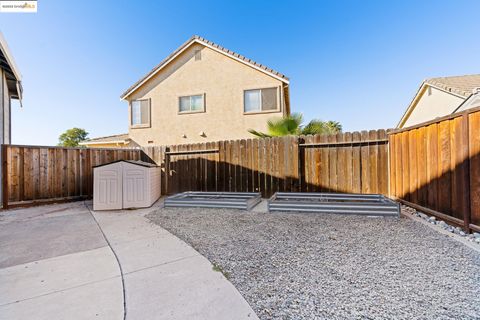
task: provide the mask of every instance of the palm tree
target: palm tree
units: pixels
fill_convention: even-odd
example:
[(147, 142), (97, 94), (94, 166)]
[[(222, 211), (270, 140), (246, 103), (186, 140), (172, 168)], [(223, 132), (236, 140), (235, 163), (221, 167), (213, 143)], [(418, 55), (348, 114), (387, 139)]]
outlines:
[(311, 120), (306, 126), (302, 126), (303, 117), (302, 114), (296, 113), (282, 118), (272, 119), (267, 122), (267, 127), (268, 133), (263, 133), (252, 129), (248, 130), (251, 134), (262, 138), (283, 136), (290, 135), (303, 135), (326, 134), (335, 134), (342, 131), (342, 127), (340, 123), (335, 121), (326, 121), (326, 122), (316, 119)]
[(298, 135), (300, 132), (300, 127), (303, 120), (303, 115), (298, 113), (294, 113), (290, 115), (282, 118), (272, 119), (267, 121), (267, 127), (268, 133), (264, 133), (251, 129), (247, 130), (252, 134), (262, 138), (271, 137), (276, 137), (290, 135)]
[(335, 121), (323, 121), (316, 119), (312, 119), (307, 125), (302, 128), (301, 133), (304, 135), (327, 134), (335, 134), (341, 132), (342, 132), (342, 127), (340, 123)]

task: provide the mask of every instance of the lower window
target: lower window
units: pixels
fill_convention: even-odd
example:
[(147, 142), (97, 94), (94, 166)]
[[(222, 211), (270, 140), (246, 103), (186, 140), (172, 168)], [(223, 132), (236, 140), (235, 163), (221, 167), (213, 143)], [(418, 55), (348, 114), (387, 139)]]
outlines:
[(205, 107), (204, 100), (204, 95), (193, 95), (191, 96), (185, 96), (179, 97), (179, 111), (180, 113), (187, 112), (200, 112), (204, 111)]

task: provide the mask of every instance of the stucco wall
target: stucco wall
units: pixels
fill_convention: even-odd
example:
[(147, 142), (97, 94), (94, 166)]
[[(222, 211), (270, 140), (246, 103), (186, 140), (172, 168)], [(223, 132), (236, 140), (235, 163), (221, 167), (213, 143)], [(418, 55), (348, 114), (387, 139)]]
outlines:
[(408, 127), (423, 122), (435, 119), (435, 118), (451, 114), (464, 100), (461, 98), (437, 89), (432, 87), (431, 88), (430, 94), (427, 86), (420, 97), (416, 106), (402, 127)]
[[(157, 75), (128, 97), (128, 101), (151, 98), (151, 128), (129, 128), (129, 137), (141, 145), (159, 145), (192, 143), (230, 139), (249, 138), (253, 136), (246, 131), (251, 128), (262, 131), (266, 131), (266, 123), (269, 118), (282, 116), (285, 109), (282, 92), (282, 82), (276, 79), (200, 44), (196, 44), (185, 51)], [(243, 99), (243, 90), (264, 88), (278, 86), (280, 110), (272, 113), (244, 114)], [(178, 97), (197, 94), (205, 94), (205, 113), (179, 114)], [(194, 52), (201, 49), (201, 61), (195, 61)], [(206, 137), (200, 137), (199, 132), (205, 132)], [(131, 115), (129, 103), (129, 125)], [(185, 134), (186, 138), (181, 137)]]

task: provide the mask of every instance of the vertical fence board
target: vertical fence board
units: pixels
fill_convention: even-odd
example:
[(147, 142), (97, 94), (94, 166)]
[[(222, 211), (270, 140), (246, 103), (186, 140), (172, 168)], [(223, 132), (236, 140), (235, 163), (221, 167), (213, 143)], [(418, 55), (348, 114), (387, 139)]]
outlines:
[(396, 186), (392, 191), (392, 195), (424, 208), (429, 212), (458, 225), (462, 226), (467, 230), (474, 229), (480, 231), (480, 108), (454, 114), (409, 128), (395, 131), (390, 133), (390, 149), (393, 154), (391, 161), (390, 179), (395, 179), (391, 183)]
[(471, 223), (480, 227), (480, 112), (476, 112), (468, 115), (469, 156), (470, 161), (469, 164), (469, 177), (470, 201)]

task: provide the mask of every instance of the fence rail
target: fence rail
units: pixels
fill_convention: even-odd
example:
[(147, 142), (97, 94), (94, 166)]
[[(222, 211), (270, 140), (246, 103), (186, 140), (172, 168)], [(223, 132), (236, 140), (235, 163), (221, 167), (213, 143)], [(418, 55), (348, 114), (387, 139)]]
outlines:
[(408, 204), (468, 229), (480, 230), (480, 107), (405, 129), (391, 132), (389, 137), (390, 157), (390, 185), (391, 195)]
[(23, 203), (36, 202), (51, 199), (58, 200), (92, 196), (93, 190), (93, 178), (92, 167), (98, 165), (121, 159), (137, 160), (141, 158), (142, 150), (126, 149), (101, 149), (71, 148), (40, 146), (10, 145), (2, 145), (2, 197), (3, 209)]

